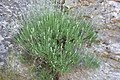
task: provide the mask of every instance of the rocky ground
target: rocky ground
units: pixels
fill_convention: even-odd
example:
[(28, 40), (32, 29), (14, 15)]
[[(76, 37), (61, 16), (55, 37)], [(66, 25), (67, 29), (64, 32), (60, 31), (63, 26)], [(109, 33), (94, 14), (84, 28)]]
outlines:
[[(78, 69), (68, 74), (64, 75), (59, 79), (62, 80), (120, 80), (120, 0), (65, 0), (65, 3), (62, 5), (67, 7), (71, 12), (73, 16), (78, 16), (82, 13), (86, 19), (91, 19), (93, 22), (94, 29), (96, 32), (98, 36), (96, 43), (93, 47), (89, 48), (87, 48), (87, 52), (95, 54), (101, 61), (100, 67), (98, 69), (94, 70)], [(20, 16), (21, 18), (22, 13), (27, 11), (28, 9), (27, 7), (31, 5), (29, 5), (30, 1), (28, 0), (0, 0), (0, 67), (4, 67), (7, 63), (6, 59), (9, 53), (13, 47), (14, 46), (11, 39), (18, 31), (19, 26), (17, 20)], [(23, 73), (23, 66), (19, 65), (19, 66), (16, 64), (20, 62), (16, 60), (14, 65), (14, 61), (12, 64), (18, 68), (17, 70), (21, 73)], [(48, 1), (50, 0), (46, 0)]]
[(23, 0), (16, 1), (18, 0), (0, 0), (0, 64), (1, 66), (5, 64), (5, 63), (2, 62), (6, 60), (5, 59), (8, 54), (9, 49), (13, 46), (12, 45), (11, 40), (13, 36), (17, 31), (17, 29), (19, 26), (17, 23), (16, 18), (17, 20), (17, 17), (21, 15), (21, 10), (24, 10), (25, 12), (26, 8), (26, 7), (28, 3), (24, 0), (22, 1)]
[[(91, 18), (93, 20), (94, 28), (96, 31), (98, 36), (96, 44), (91, 48), (88, 48), (87, 51), (88, 52), (90, 53), (91, 52), (97, 55), (97, 57), (99, 57), (101, 61), (100, 68), (99, 68), (95, 70), (79, 70), (70, 74), (64, 76), (61, 80), (95, 80), (120, 80), (120, 5), (119, 0), (118, 1), (112, 0), (83, 0), (85, 2), (79, 3), (80, 2), (73, 3), (72, 6), (66, 3), (67, 6), (72, 7), (73, 7), (73, 5), (77, 5), (73, 8), (73, 12), (77, 12), (76, 13), (83, 11), (85, 15), (87, 18)], [(92, 2), (90, 3), (89, 1), (90, 1)], [(84, 6), (81, 6), (82, 5)]]

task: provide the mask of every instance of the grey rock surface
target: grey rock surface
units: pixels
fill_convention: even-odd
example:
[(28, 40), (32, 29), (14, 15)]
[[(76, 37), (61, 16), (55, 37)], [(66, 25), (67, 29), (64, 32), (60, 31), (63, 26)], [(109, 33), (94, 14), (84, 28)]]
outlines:
[[(64, 5), (71, 9), (71, 11), (72, 15), (77, 16), (81, 15), (81, 13), (83, 14), (88, 18), (92, 19), (93, 21), (95, 31), (97, 31), (98, 39), (97, 37), (98, 42), (90, 48), (87, 48), (87, 52), (95, 54), (101, 61), (100, 67), (98, 69), (94, 70), (83, 70), (79, 69), (70, 73), (71, 74), (64, 75), (59, 79), (62, 80), (120, 80), (120, 2), (118, 2), (114, 0), (72, 0), (66, 0), (65, 4)], [(30, 8), (31, 8), (35, 6), (38, 10), (39, 7), (39, 10), (43, 10), (45, 6), (44, 3), (47, 3), (46, 7), (50, 9), (51, 11), (53, 8), (52, 3), (48, 0), (39, 0), (42, 1), (32, 5), (28, 4), (30, 3), (30, 0), (0, 0), (0, 67), (7, 63), (6, 62), (6, 58), (9, 52), (9, 50), (15, 45), (13, 45), (11, 40), (13, 36), (17, 33), (18, 33), (18, 28), (20, 27), (17, 22), (17, 18), (18, 20), (20, 16), (21, 18), (24, 11), (25, 15)], [(13, 68), (16, 67), (17, 67), (17, 71), (21, 73), (21, 74), (26, 73), (23, 71), (26, 71), (20, 62), (16, 59), (15, 58), (15, 62), (11, 62)], [(37, 6), (36, 4), (40, 4)]]
[(12, 47), (9, 45), (12, 45), (12, 41), (11, 40), (14, 35), (18, 32), (18, 30), (19, 24), (18, 26), (17, 21), (18, 17), (22, 15), (22, 12), (27, 10), (27, 6), (28, 2), (27, 0), (0, 0), (0, 68), (5, 66), (3, 65), (7, 63), (6, 59), (7, 61), (8, 54), (10, 54), (9, 49)]
[[(81, 3), (76, 2), (76, 5), (72, 10), (73, 13), (78, 15), (78, 16), (82, 13), (91, 19), (92, 19), (94, 28), (97, 33), (97, 40), (96, 44), (91, 47), (86, 49), (86, 53), (90, 53), (90, 52), (94, 54), (99, 58), (100, 58), (101, 62), (100, 67), (98, 69), (94, 70), (85, 70), (81, 71), (77, 70), (77, 71), (70, 74), (64, 75), (64, 77), (61, 77), (60, 80), (68, 80), (66, 79), (73, 80), (120, 80), (120, 54), (119, 56), (120, 52), (120, 17), (119, 19), (120, 13), (120, 2), (118, 2), (114, 0), (97, 0), (95, 1), (93, 0), (92, 4), (86, 2), (90, 0), (83, 0), (84, 2), (84, 4), (88, 4), (90, 5), (87, 5), (81, 6)], [(69, 5), (74, 5), (75, 3), (71, 3), (72, 0), (66, 0), (70, 2), (71, 4)], [(65, 6), (71, 7), (73, 7), (68, 5)], [(82, 0), (81, 1), (82, 3)]]
[[(37, 0), (33, 0), (33, 3), (31, 2), (32, 0), (0, 0), (0, 69), (4, 68), (4, 70), (7, 70), (8, 68), (13, 71), (17, 73), (21, 77), (22, 75), (23, 79), (25, 76), (25, 79), (23, 80), (30, 80), (30, 74), (28, 77), (27, 69), (18, 59), (18, 54), (21, 53), (16, 48), (17, 46), (13, 43), (12, 39), (18, 32), (19, 34), (19, 30), (18, 29), (22, 26), (18, 23), (20, 23), (19, 20), (25, 16), (27, 16), (26, 14), (30, 12), (28, 11), (33, 11), (34, 13), (34, 9), (39, 10), (41, 15), (42, 11), (46, 9), (52, 10), (53, 7), (52, 6), (51, 2), (48, 0), (38, 0), (38, 2), (34, 2)], [(16, 49), (16, 50), (15, 51), (12, 49)], [(14, 76), (12, 77), (17, 77), (15, 76)], [(1, 79), (1, 74), (0, 77)]]

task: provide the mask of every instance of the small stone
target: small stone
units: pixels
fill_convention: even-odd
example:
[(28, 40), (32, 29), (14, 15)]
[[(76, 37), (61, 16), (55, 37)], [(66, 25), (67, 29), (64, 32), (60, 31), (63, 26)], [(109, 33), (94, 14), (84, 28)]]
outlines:
[(0, 62), (0, 66), (3, 66), (4, 64), (4, 62)]
[(112, 44), (108, 46), (110, 49), (112, 53), (116, 54), (120, 54), (120, 43), (116, 43)]
[(4, 39), (0, 34), (0, 44), (3, 39), (4, 41)]
[(107, 58), (111, 57), (109, 56), (111, 55), (107, 52), (104, 52), (104, 54), (103, 52), (101, 56)]
[[(7, 52), (7, 50), (3, 44), (0, 44), (0, 53), (5, 53)], [(2, 54), (0, 54), (0, 55), (1, 55)]]
[(109, 72), (108, 76), (110, 80), (120, 80), (120, 72)]

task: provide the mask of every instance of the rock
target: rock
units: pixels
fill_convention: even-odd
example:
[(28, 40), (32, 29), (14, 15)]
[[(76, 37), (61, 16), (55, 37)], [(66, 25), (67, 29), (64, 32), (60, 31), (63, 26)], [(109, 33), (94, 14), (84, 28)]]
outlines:
[(112, 1), (120, 2), (120, 0), (114, 0)]
[(2, 44), (0, 44), (0, 54), (4, 53), (8, 52), (7, 51), (4, 45)]
[(110, 48), (111, 53), (115, 54), (119, 54), (120, 56), (120, 43), (114, 43), (109, 45), (108, 44), (109, 50)]
[(4, 62), (0, 62), (0, 66), (3, 66), (4, 64)]
[(64, 4), (66, 0), (60, 0), (60, 4)]
[(1, 41), (5, 40), (4, 39), (0, 34), (0, 44), (1, 42)]
[(120, 72), (116, 72), (112, 71), (114, 72), (109, 72), (109, 74), (107, 76), (109, 80), (120, 80)]
[(108, 1), (108, 4), (112, 5), (111, 6), (111, 10), (113, 11), (111, 15), (113, 16), (113, 17), (112, 21), (120, 23), (120, 3), (117, 1)]
[(102, 58), (110, 59), (117, 62), (120, 62), (120, 55), (113, 54), (111, 53), (105, 52), (103, 53), (102, 53), (98, 56), (104, 57)]

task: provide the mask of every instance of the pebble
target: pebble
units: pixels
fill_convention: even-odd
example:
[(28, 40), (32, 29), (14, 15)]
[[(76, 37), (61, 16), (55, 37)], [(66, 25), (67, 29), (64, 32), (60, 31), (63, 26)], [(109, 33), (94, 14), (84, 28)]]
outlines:
[(7, 51), (4, 45), (2, 44), (0, 44), (0, 54), (4, 53), (8, 52)]
[(120, 56), (120, 43), (114, 43), (107, 46), (110, 48), (111, 52), (115, 54), (119, 54)]
[(0, 62), (0, 66), (3, 66), (4, 64), (4, 62)]
[(109, 72), (109, 74), (107, 76), (109, 80), (120, 80), (120, 72)]
[(0, 35), (0, 43), (5, 39), (1, 36), (3, 35)]

